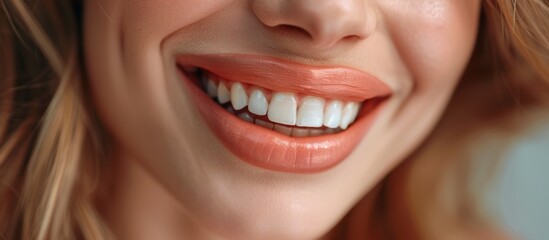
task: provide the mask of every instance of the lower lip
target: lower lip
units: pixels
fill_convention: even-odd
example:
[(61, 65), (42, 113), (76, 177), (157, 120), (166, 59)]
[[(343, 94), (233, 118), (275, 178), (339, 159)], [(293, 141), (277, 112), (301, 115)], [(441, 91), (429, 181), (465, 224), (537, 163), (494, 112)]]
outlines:
[(339, 133), (319, 136), (298, 138), (287, 136), (245, 121), (228, 112), (210, 98), (194, 83), (184, 74), (180, 71), (180, 75), (192, 96), (199, 111), (206, 123), (225, 146), (241, 160), (258, 167), (270, 170), (294, 173), (315, 173), (324, 171), (334, 167), (345, 159), (356, 147), (371, 125), (382, 105), (380, 101), (369, 109), (363, 108), (358, 117), (356, 122), (346, 130)]

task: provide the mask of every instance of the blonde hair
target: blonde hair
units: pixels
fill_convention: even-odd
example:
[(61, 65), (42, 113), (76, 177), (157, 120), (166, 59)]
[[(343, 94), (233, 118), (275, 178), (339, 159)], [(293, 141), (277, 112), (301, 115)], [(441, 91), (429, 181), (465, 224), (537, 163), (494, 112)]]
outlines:
[[(99, 177), (98, 172), (105, 147), (100, 126), (89, 105), (81, 63), (80, 18), (80, 1), (43, 0), (39, 1), (1, 0), (0, 25), (0, 102), (0, 239), (106, 239), (108, 233), (95, 209), (93, 202), (94, 181)], [(482, 219), (472, 192), (461, 183), (469, 179), (473, 158), (467, 154), (474, 140), (482, 140), (480, 133), (486, 132), (489, 126), (510, 126), (502, 119), (515, 119), (516, 112), (547, 103), (547, 80), (549, 76), (549, 11), (548, 2), (541, 0), (485, 0), (483, 8), (483, 18), (476, 52), (447, 113), (429, 139), (411, 158), (390, 174), (382, 184), (384, 190), (379, 202), (396, 198), (394, 190), (405, 183), (405, 197), (408, 215), (418, 236), (428, 239), (439, 239), (441, 221), (476, 221)], [(430, 190), (418, 191), (418, 187), (433, 182), (441, 182)], [(465, 123), (469, 124), (467, 128), (455, 128)], [(471, 102), (476, 96), (483, 102)], [(396, 225), (389, 218), (385, 224)]]

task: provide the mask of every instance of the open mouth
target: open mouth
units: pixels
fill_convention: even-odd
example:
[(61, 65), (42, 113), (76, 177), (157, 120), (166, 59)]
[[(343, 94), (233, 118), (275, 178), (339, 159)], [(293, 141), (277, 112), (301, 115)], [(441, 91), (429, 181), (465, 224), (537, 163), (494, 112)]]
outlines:
[[(288, 92), (277, 92), (253, 85), (226, 79), (202, 68), (186, 66), (181, 69), (200, 89), (228, 112), (247, 122), (269, 129), (288, 136), (299, 137), (317, 136), (336, 133), (346, 130), (355, 120), (364, 102), (345, 101), (336, 99), (326, 99), (320, 97)], [(380, 99), (369, 99), (365, 105), (372, 106)]]
[(334, 167), (345, 159), (358, 145), (373, 122), (383, 104), (393, 92), (385, 84), (371, 75), (358, 70), (344, 67), (322, 67), (306, 65), (281, 59), (252, 55), (225, 55), (188, 55), (178, 56), (176, 60), (183, 85), (189, 92), (205, 122), (222, 144), (241, 160), (264, 169), (296, 173), (315, 173)]

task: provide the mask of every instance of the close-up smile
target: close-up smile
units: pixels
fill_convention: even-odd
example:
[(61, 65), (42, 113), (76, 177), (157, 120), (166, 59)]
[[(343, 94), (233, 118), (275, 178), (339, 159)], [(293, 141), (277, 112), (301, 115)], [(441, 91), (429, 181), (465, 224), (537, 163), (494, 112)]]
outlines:
[[(534, 207), (530, 198), (545, 200), (536, 184), (545, 182), (543, 167), (549, 108), (549, 0), (426, 0), (404, 1), (344, 0), (184, 0), (173, 1), (133, 0), (0, 0), (0, 212), (0, 239), (114, 239), (149, 240), (193, 239), (200, 240), (234, 239), (249, 240), (403, 240), (510, 239), (549, 236), (523, 230), (546, 229), (539, 211), (547, 208), (544, 200)], [(507, 211), (519, 206), (506, 195), (523, 197), (524, 209), (522, 217)]]
[(238, 157), (251, 164), (272, 170), (292, 172), (318, 172), (332, 167), (346, 158), (358, 144), (378, 113), (379, 109), (391, 94), (391, 90), (383, 82), (364, 72), (346, 67), (316, 67), (268, 57), (241, 55), (188, 55), (177, 57), (177, 65), (186, 87), (190, 89), (199, 111), (208, 125), (225, 146)]

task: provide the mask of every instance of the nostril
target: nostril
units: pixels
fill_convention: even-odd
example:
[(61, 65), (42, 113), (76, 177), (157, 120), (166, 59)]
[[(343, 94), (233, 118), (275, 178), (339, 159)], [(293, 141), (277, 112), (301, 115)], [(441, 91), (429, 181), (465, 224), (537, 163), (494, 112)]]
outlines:
[(350, 41), (356, 41), (362, 39), (363, 37), (356, 35), (348, 35), (350, 36), (346, 36), (341, 40)]
[[(338, 41), (338, 38), (333, 38), (333, 35), (326, 35), (320, 34), (323, 32), (312, 32), (307, 29), (298, 26), (287, 24), (280, 24), (273, 27), (273, 29), (281, 35), (292, 36), (296, 38), (311, 40), (320, 45), (325, 46), (329, 46), (335, 42), (333, 41)], [(351, 34), (352, 35), (342, 36), (339, 40), (346, 42), (353, 42), (364, 38), (359, 35)]]
[(277, 30), (281, 32), (281, 33), (298, 36), (303, 36), (309, 39), (313, 39), (313, 35), (303, 28), (292, 25), (285, 24), (281, 24), (276, 26)]

